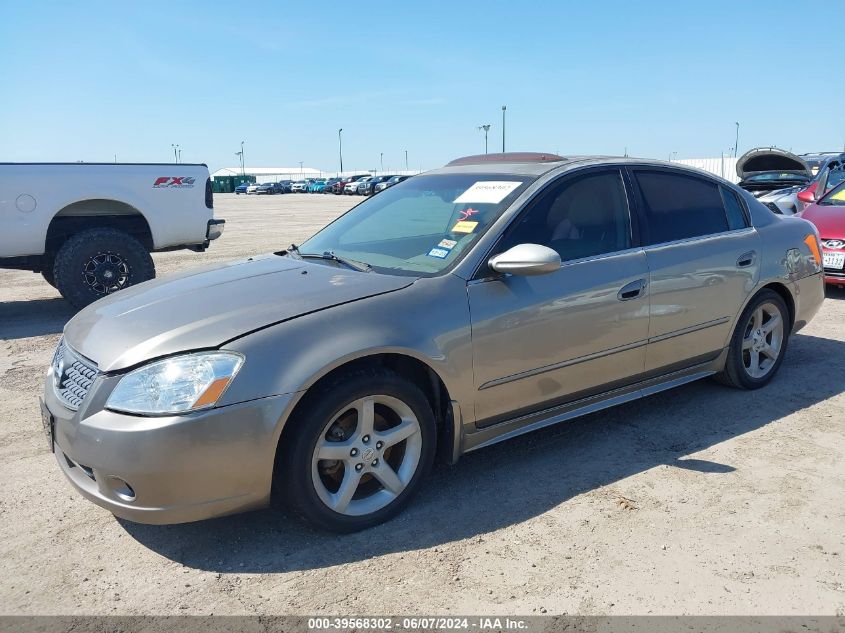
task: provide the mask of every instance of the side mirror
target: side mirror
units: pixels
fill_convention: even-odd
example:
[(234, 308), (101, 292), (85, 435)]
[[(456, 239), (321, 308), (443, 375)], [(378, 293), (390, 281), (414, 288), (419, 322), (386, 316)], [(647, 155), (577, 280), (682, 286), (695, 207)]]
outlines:
[(815, 201), (814, 191), (809, 189), (805, 189), (798, 192), (797, 195), (798, 200), (807, 203), (811, 203)]
[(527, 276), (545, 274), (553, 272), (559, 269), (561, 265), (561, 261), (559, 253), (552, 249), (538, 244), (524, 243), (515, 246), (506, 251), (491, 258), (487, 264), (496, 272)]

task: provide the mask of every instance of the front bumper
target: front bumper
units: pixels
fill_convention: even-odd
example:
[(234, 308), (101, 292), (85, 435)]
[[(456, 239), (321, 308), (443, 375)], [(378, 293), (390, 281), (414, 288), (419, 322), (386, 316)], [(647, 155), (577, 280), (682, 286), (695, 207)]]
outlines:
[(182, 416), (144, 417), (116, 413), (96, 406), (102, 398), (92, 389), (79, 411), (73, 412), (62, 405), (52, 388), (52, 375), (48, 375), (44, 392), (44, 404), (54, 419), (53, 448), (59, 467), (71, 483), (83, 496), (117, 516), (139, 523), (166, 524), (194, 521), (264, 507), (269, 503), (275, 452), (283, 418), (293, 398), (292, 394), (270, 397)]

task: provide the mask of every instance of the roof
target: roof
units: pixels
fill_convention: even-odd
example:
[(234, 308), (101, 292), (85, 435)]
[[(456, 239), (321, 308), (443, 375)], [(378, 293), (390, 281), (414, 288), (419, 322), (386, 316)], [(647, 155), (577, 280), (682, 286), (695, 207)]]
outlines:
[(480, 164), (503, 163), (511, 164), (518, 163), (534, 163), (561, 162), (567, 160), (566, 158), (552, 153), (528, 152), (512, 152), (508, 153), (490, 153), (467, 156), (455, 159), (449, 162), (446, 166), (453, 166), (473, 164)]

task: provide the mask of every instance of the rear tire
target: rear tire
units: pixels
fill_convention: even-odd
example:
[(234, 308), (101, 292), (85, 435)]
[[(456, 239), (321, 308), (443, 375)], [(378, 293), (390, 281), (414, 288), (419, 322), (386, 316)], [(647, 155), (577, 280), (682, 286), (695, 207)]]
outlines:
[(716, 379), (723, 384), (740, 389), (757, 389), (769, 383), (778, 371), (786, 352), (791, 326), (791, 320), (789, 310), (780, 295), (771, 290), (762, 290), (751, 300), (739, 318), (730, 342), (728, 355), (724, 370), (716, 375)]
[(98, 228), (83, 231), (72, 236), (63, 244), (56, 255), (53, 271), (56, 286), (63, 297), (75, 307), (81, 309), (96, 300), (119, 290), (155, 277), (155, 267), (149, 252), (136, 238), (120, 230), (108, 228)]
[(44, 257), (42, 271), (41, 269), (41, 274), (45, 281), (51, 286), (55, 288), (56, 287), (56, 283), (54, 275), (54, 257), (46, 255)]
[(278, 448), (274, 478), (274, 498), (283, 498), (290, 509), (317, 528), (339, 533), (354, 532), (380, 524), (398, 514), (416, 493), (435, 459), (436, 427), (430, 403), (418, 386), (394, 373), (381, 368), (344, 373), (305, 398)]

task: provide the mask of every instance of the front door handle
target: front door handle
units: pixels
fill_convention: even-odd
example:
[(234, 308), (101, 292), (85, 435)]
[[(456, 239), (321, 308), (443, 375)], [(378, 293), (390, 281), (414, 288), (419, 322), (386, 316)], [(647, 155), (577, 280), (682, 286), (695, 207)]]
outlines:
[(639, 279), (625, 285), (618, 291), (617, 296), (620, 301), (625, 301), (637, 298), (644, 294), (647, 284), (646, 279)]
[(747, 267), (753, 264), (755, 260), (756, 256), (756, 251), (749, 251), (739, 256), (736, 263), (737, 267)]

